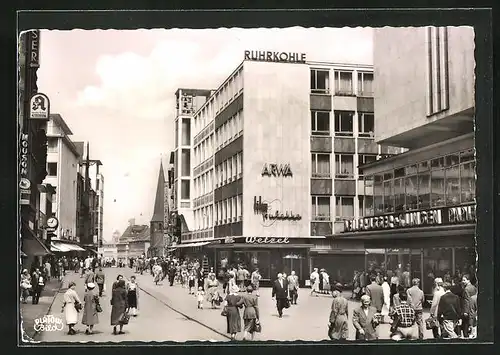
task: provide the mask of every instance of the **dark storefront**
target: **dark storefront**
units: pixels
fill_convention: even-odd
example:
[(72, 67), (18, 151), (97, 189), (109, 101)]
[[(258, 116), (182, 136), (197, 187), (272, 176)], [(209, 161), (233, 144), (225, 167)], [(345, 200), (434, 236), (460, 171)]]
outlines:
[(452, 207), (447, 207), (416, 211), (407, 213), (389, 214), (345, 222), (345, 231), (341, 236), (345, 238), (363, 240), (366, 252), (365, 257), (365, 270), (376, 269), (396, 271), (408, 267), (412, 278), (419, 278), (422, 283), (422, 287), (426, 295), (430, 295), (432, 291), (432, 282), (435, 277), (440, 277), (446, 280), (450, 280), (455, 276), (469, 273), (475, 279), (476, 254), (475, 249), (475, 223), (476, 219), (475, 204), (470, 204)]
[(313, 246), (307, 238), (247, 237), (229, 237), (212, 242), (204, 248), (210, 261), (210, 265), (214, 267), (217, 273), (221, 268), (240, 265), (244, 265), (251, 273), (258, 267), (262, 278), (261, 283), (263, 286), (270, 285), (271, 281), (275, 279), (278, 273), (283, 272), (289, 275), (293, 269), (299, 277), (301, 285), (304, 286), (305, 280), (309, 280), (309, 250)]

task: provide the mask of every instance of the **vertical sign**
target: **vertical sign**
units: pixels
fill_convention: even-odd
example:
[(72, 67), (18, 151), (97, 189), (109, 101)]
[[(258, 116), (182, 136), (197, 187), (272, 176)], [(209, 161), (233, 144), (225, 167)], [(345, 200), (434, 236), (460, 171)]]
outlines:
[(38, 30), (33, 30), (35, 31), (30, 31), (28, 34), (28, 44), (29, 62), (29, 66), (33, 68), (38, 68), (40, 65), (39, 57), (40, 39), (40, 31)]
[(31, 182), (28, 178), (28, 173), (29, 147), (28, 134), (21, 133), (20, 140), (20, 155), (19, 168), (20, 180), (19, 184), (20, 192), (20, 205), (30, 205), (31, 186)]

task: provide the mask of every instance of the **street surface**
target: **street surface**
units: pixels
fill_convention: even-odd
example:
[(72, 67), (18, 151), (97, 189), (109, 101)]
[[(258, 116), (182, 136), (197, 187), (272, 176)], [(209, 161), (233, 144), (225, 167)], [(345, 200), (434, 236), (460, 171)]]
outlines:
[[(48, 342), (76, 342), (87, 341), (104, 342), (143, 341), (147, 342), (156, 341), (174, 341), (183, 342), (191, 340), (204, 340), (223, 341), (228, 339), (223, 336), (176, 313), (157, 300), (142, 291), (139, 296), (139, 311), (137, 317), (131, 317), (129, 324), (123, 327), (124, 335), (112, 335), (113, 328), (110, 324), (111, 307), (110, 302), (110, 290), (118, 274), (124, 273), (125, 269), (105, 268), (107, 294), (103, 294), (101, 301), (103, 312), (98, 315), (100, 323), (94, 326), (94, 335), (85, 335), (86, 326), (80, 323), (76, 325), (77, 335), (67, 335), (67, 327), (62, 331), (41, 332), (34, 340)], [(64, 291), (67, 287), (68, 282), (72, 280), (77, 283), (76, 290), (81, 300), (83, 299), (84, 291), (83, 279), (70, 270), (63, 285)], [(64, 316), (61, 312), (63, 301), (63, 291), (57, 294), (50, 314), (60, 318), (64, 321)], [(80, 321), (82, 316), (80, 311)]]
[[(103, 311), (99, 316), (101, 322), (94, 327), (94, 335), (85, 335), (85, 325), (77, 324), (78, 335), (67, 335), (67, 328), (62, 331), (43, 332), (35, 339), (48, 342), (69, 341), (94, 341), (99, 342), (148, 341), (229, 341), (226, 335), (226, 319), (220, 315), (221, 309), (211, 309), (206, 303), (204, 309), (197, 309), (196, 296), (188, 294), (188, 290), (179, 285), (169, 286), (167, 280), (156, 286), (151, 275), (145, 272), (142, 276), (127, 268), (105, 268), (107, 292), (101, 299)], [(284, 310), (283, 318), (278, 318), (274, 303), (271, 298), (271, 288), (260, 289), (259, 304), (262, 332), (255, 337), (256, 341), (276, 340), (281, 341), (316, 341), (327, 340), (327, 327), (332, 299), (331, 296), (323, 295), (313, 297), (309, 295), (310, 289), (299, 290), (298, 304)], [(124, 327), (125, 335), (113, 335), (110, 323), (110, 290), (119, 273), (128, 278), (135, 274), (140, 288), (138, 317), (132, 317), (129, 324)], [(70, 280), (76, 280), (78, 295), (83, 298), (84, 291), (83, 280), (71, 271), (66, 278), (64, 288)], [(50, 314), (65, 320), (61, 311), (63, 294), (61, 291), (56, 298)], [(360, 304), (349, 300), (349, 340), (353, 340), (355, 333), (351, 318), (353, 309)], [(384, 324), (377, 328), (381, 339), (388, 339), (390, 325)], [(425, 338), (432, 338), (432, 332), (426, 331)], [(242, 340), (242, 333), (238, 333), (237, 340)], [(424, 319), (429, 315), (424, 314)]]

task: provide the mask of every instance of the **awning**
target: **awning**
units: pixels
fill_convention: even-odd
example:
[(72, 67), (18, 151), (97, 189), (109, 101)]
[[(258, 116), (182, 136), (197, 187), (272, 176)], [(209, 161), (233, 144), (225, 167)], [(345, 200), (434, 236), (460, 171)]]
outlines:
[(202, 246), (212, 243), (210, 242), (200, 242), (196, 243), (189, 243), (176, 245), (177, 248), (196, 247)]
[(22, 252), (24, 252), (26, 256), (44, 256), (52, 254), (52, 253), (45, 245), (42, 241), (31, 233), (27, 233), (22, 240)]
[(53, 251), (67, 253), (65, 252), (78, 251), (85, 251), (85, 249), (84, 249), (79, 246), (75, 244), (66, 243), (55, 241), (51, 243), (51, 250)]

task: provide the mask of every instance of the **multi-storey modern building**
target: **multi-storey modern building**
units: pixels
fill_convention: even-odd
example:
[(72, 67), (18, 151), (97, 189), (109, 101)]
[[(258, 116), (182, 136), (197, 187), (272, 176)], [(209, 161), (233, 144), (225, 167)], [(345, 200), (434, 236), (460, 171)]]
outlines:
[(412, 276), (421, 279), (426, 294), (431, 294), (434, 276), (446, 279), (465, 273), (475, 274), (476, 257), (474, 248), (476, 192), (474, 141), (474, 29), (465, 27), (389, 28), (375, 29), (374, 41), (375, 99), (375, 135), (378, 143), (408, 148), (405, 153), (363, 165), (365, 197), (370, 203), (364, 205), (363, 218), (345, 222), (345, 232), (336, 237), (340, 240), (350, 240), (363, 242), (365, 249), (372, 252), (367, 254), (366, 267), (378, 267), (393, 271), (408, 268)]
[[(364, 251), (362, 244), (350, 241), (340, 242), (330, 240), (325, 236), (343, 231), (343, 220), (358, 216), (366, 204), (363, 181), (356, 167), (397, 151), (379, 146), (374, 141), (375, 123), (373, 101), (373, 68), (369, 66), (305, 61), (305, 54), (260, 52), (246, 51), (244, 61), (236, 69), (194, 114), (192, 134), (193, 186), (192, 195), (193, 223), (187, 223), (191, 233), (183, 235), (181, 247), (202, 249), (203, 254), (208, 254), (213, 266), (218, 268), (227, 263), (245, 263), (250, 270), (258, 266), (264, 279), (274, 278), (277, 272), (295, 270), (304, 281), (313, 267), (325, 267), (338, 278), (350, 279), (353, 269), (364, 264)], [(347, 274), (335, 275), (339, 269)]]
[(47, 139), (48, 143), (47, 152), (47, 176), (44, 181), (44, 184), (49, 184), (56, 188), (56, 193), (52, 199), (52, 210), (59, 222), (58, 229), (54, 234), (60, 239), (76, 240), (76, 230), (77, 186), (77, 173), (79, 169), (79, 164), (80, 154), (75, 145), (70, 138), (72, 134), (71, 130), (63, 119), (60, 114), (51, 114), (50, 119), (47, 125)]

